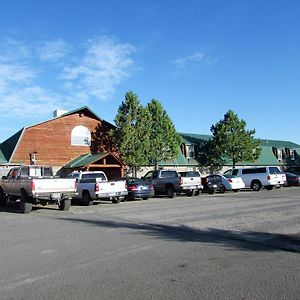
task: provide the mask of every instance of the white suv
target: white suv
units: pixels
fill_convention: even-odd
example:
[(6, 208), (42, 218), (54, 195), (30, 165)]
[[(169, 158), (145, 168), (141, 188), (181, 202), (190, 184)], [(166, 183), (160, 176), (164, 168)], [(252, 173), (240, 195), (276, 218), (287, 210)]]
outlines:
[(274, 186), (283, 186), (286, 180), (286, 176), (278, 167), (274, 166), (267, 166), (265, 167), (253, 167), (243, 168), (231, 169), (227, 170), (224, 174), (231, 174), (236, 176), (241, 177), (245, 184), (245, 188), (250, 188), (255, 191), (259, 191), (263, 187), (268, 190), (272, 190)]

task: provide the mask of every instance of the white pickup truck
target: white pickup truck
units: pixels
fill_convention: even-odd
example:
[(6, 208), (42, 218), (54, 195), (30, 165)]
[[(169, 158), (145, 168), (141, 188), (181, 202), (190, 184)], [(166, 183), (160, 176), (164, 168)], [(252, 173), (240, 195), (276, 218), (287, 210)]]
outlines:
[(181, 193), (185, 193), (189, 196), (199, 195), (203, 188), (203, 186), (201, 182), (201, 174), (197, 171), (184, 171), (180, 172), (177, 173), (180, 177), (180, 181)]
[(114, 203), (119, 203), (128, 193), (126, 180), (117, 180), (109, 181), (103, 171), (85, 171), (83, 172), (73, 172), (70, 176), (76, 179), (77, 185), (77, 193), (74, 199), (78, 199), (82, 201), (84, 205), (88, 206), (92, 205), (94, 200), (110, 200)]
[(60, 178), (54, 177), (53, 174), (52, 168), (48, 166), (26, 165), (20, 165), (22, 166), (15, 167), (10, 170), (7, 176), (2, 176), (0, 183), (0, 205), (4, 206), (6, 204), (7, 200), (20, 202), (20, 209), (22, 213), (30, 213), (34, 204), (40, 204), (45, 205), (49, 203), (53, 203), (58, 205), (60, 210), (68, 210), (70, 207), (72, 198), (76, 193), (75, 179)]

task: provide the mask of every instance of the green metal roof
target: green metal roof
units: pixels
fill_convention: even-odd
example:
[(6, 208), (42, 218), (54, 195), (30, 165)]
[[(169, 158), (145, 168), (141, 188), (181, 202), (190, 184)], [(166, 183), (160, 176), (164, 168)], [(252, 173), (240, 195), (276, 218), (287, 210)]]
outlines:
[[(4, 156), (0, 148), (0, 164), (7, 163), (8, 162)], [(0, 146), (1, 148), (1, 144)]]
[[(24, 128), (23, 128), (2, 143), (1, 142), (0, 149), (2, 155), (6, 161), (7, 162), (9, 162), (14, 151), (18, 143), (23, 132)], [(1, 155), (0, 158), (1, 160)]]
[[(300, 145), (289, 141), (274, 140), (264, 139), (257, 139), (255, 140), (259, 140), (262, 146), (266, 146), (280, 148), (286, 148), (293, 149), (300, 148)], [(212, 135), (208, 135), (189, 133), (179, 133), (182, 137), (185, 144), (193, 143), (198, 144), (207, 141), (212, 138)]]
[(178, 148), (178, 156), (174, 159), (163, 162), (161, 162), (157, 165), (162, 166), (197, 166), (200, 164), (194, 159), (189, 159), (185, 158), (183, 154), (182, 153), (180, 148)]
[(272, 151), (272, 148), (268, 146), (261, 146), (261, 153), (258, 159), (253, 162), (240, 162), (236, 164), (241, 166), (246, 165), (268, 165), (272, 166), (273, 165), (277, 166), (279, 165), (283, 165), (283, 163), (277, 160)]
[(188, 133), (180, 133), (183, 139), (183, 143), (186, 144), (191, 144), (189, 143), (196, 144), (200, 144), (207, 141), (212, 138), (212, 135), (193, 134)]
[(100, 153), (98, 154), (93, 154), (95, 155), (89, 154), (85, 154), (81, 155), (74, 159), (64, 166), (64, 168), (74, 168), (83, 167), (91, 164), (108, 155), (110, 154), (108, 153)]
[(288, 149), (300, 148), (300, 145), (297, 144), (289, 141), (270, 140), (266, 139), (260, 139), (261, 145), (266, 146), (278, 148), (290, 148)]
[[(285, 164), (281, 161), (278, 161), (274, 155), (272, 150), (272, 146), (278, 149), (283, 149), (287, 148), (292, 150), (296, 150), (296, 155), (295, 159), (292, 163), (300, 164), (300, 145), (292, 142), (287, 141), (269, 140), (263, 139), (259, 139), (261, 146), (261, 153), (259, 157), (256, 161), (252, 162), (240, 162), (236, 165), (281, 165)], [(198, 145), (204, 143), (210, 139), (213, 135), (205, 135), (185, 133), (180, 133), (183, 139), (183, 143), (188, 145), (189, 144), (194, 144)], [(186, 165), (200, 165), (195, 159), (190, 159), (188, 160), (183, 157), (183, 160), (186, 160)], [(229, 159), (224, 165), (231, 165), (231, 161)]]

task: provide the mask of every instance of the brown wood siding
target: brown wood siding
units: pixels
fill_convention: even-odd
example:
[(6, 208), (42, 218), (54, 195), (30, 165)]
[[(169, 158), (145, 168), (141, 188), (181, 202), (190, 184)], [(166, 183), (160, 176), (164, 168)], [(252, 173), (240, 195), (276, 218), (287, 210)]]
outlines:
[(48, 121), (26, 129), (25, 130), (21, 138), (14, 154), (10, 162), (17, 162), (30, 163), (29, 153), (37, 152), (36, 157), (36, 164), (48, 164), (58, 166), (62, 166), (82, 154), (90, 153), (91, 151), (89, 146), (71, 146), (71, 131), (75, 126), (82, 125), (90, 129), (91, 133), (95, 131), (96, 127), (102, 122), (97, 119), (89, 116), (79, 115), (79, 113), (74, 113), (76, 114), (69, 115)]

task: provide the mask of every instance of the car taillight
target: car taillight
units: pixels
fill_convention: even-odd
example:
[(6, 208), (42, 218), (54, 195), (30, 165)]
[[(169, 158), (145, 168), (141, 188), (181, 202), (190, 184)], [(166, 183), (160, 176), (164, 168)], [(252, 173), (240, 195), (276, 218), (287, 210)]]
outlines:
[(269, 175), (267, 175), (267, 180), (271, 180), (271, 176)]
[(129, 190), (133, 191), (134, 190), (138, 190), (137, 186), (133, 185), (131, 186), (129, 186)]
[(227, 178), (228, 182), (232, 183), (232, 179), (229, 178), (228, 180)]
[(150, 189), (153, 190), (154, 188), (154, 186), (152, 185), (150, 185)]
[(31, 190), (34, 191), (35, 189), (35, 182), (33, 181), (31, 181)]
[(98, 192), (100, 190), (99, 185), (99, 183), (96, 183), (95, 186), (95, 192)]

